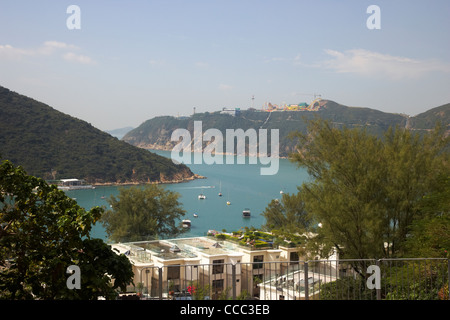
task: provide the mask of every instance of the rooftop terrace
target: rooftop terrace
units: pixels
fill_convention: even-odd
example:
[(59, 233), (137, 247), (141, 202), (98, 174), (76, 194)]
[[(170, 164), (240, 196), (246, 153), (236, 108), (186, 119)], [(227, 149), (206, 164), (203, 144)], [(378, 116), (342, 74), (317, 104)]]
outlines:
[(231, 243), (216, 240), (202, 237), (195, 238), (190, 238), (174, 239), (170, 241), (177, 245), (183, 250), (189, 251), (200, 252), (209, 255), (227, 255), (231, 254), (235, 252), (237, 248)]
[(162, 241), (157, 240), (157, 241), (144, 242), (136, 244), (138, 246), (151, 252), (152, 256), (160, 258), (166, 260), (178, 259), (187, 258), (196, 258), (197, 254), (190, 250), (185, 250), (179, 247), (175, 244), (167, 241), (161, 240)]

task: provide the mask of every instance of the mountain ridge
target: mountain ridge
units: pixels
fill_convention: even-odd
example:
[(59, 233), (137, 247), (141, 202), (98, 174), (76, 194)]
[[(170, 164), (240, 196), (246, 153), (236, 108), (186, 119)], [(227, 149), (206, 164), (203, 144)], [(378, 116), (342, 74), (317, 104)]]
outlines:
[[(175, 129), (182, 128), (187, 129), (193, 138), (193, 121), (202, 121), (203, 132), (208, 129), (213, 128), (220, 130), (225, 139), (225, 129), (241, 129), (245, 131), (251, 128), (256, 129), (278, 129), (280, 138), (280, 156), (285, 157), (291, 152), (295, 150), (296, 142), (289, 138), (289, 133), (296, 130), (306, 133), (306, 124), (305, 119), (310, 119), (318, 116), (331, 122), (334, 126), (343, 127), (365, 127), (368, 132), (381, 137), (388, 128), (397, 126), (408, 127), (412, 130), (429, 130), (434, 128), (437, 120), (441, 120), (446, 127), (447, 132), (450, 132), (450, 103), (429, 110), (413, 117), (396, 113), (389, 113), (366, 107), (349, 107), (330, 100), (321, 100), (319, 111), (295, 111), (261, 112), (254, 110), (246, 110), (240, 111), (239, 115), (234, 116), (227, 114), (223, 114), (219, 111), (213, 112), (197, 113), (189, 117), (178, 118), (171, 116), (159, 116), (145, 121), (141, 125), (125, 134), (122, 140), (140, 148), (148, 149), (171, 150), (178, 142), (171, 141), (171, 134)], [(270, 141), (267, 147), (270, 151)]]
[(84, 121), (63, 113), (45, 104), (31, 98), (19, 94), (0, 86), (0, 157), (11, 161), (16, 165), (22, 166), (29, 174), (49, 180), (69, 178), (83, 179), (90, 183), (97, 184), (132, 184), (178, 182), (194, 179), (198, 177), (186, 166), (182, 164), (174, 164), (171, 160), (126, 143), (96, 128)]

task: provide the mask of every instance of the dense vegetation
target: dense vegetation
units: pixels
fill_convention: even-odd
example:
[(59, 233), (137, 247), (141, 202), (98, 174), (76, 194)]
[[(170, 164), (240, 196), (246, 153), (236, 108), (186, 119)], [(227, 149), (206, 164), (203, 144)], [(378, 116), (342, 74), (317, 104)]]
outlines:
[(130, 145), (95, 128), (90, 124), (62, 113), (42, 103), (0, 87), (0, 156), (22, 166), (29, 174), (46, 179), (79, 178), (94, 183), (104, 183), (144, 182), (167, 180), (180, 180), (194, 176), (185, 165), (176, 165), (168, 159)]
[[(374, 299), (374, 291), (367, 288), (366, 259), (386, 259), (381, 265), (383, 275), (380, 294), (382, 299), (448, 299), (448, 279), (447, 260), (450, 256), (450, 159), (449, 146), (450, 138), (438, 124), (433, 130), (413, 131), (399, 127), (388, 129), (381, 139), (361, 128), (335, 128), (328, 122), (321, 120), (309, 121), (307, 134), (297, 132), (299, 142), (297, 152), (290, 155), (292, 160), (308, 170), (311, 180), (299, 186), (297, 194), (284, 194), (280, 202), (272, 201), (263, 212), (267, 222), (263, 227), (273, 233), (285, 232), (303, 235), (302, 250), (306, 255), (303, 259), (328, 258), (336, 249), (340, 259), (347, 259), (348, 264), (360, 277), (347, 276), (321, 286), (319, 299)], [(426, 262), (407, 258), (442, 258)], [(392, 258), (405, 258), (392, 265)], [(411, 278), (420, 280), (411, 282)]]
[(447, 258), (450, 247), (450, 154), (448, 150), (450, 137), (446, 136), (444, 129), (438, 126), (433, 130), (422, 134), (402, 128), (389, 129), (381, 139), (360, 128), (335, 128), (322, 119), (309, 122), (308, 134), (296, 133), (299, 140), (298, 152), (291, 155), (292, 160), (308, 170), (311, 180), (299, 186), (297, 194), (284, 194), (280, 202), (272, 201), (263, 212), (267, 223), (263, 226), (266, 230), (313, 235), (306, 242), (310, 256), (327, 257), (335, 247), (340, 257), (350, 259), (413, 257)]
[(278, 246), (291, 247), (299, 247), (306, 244), (305, 243), (306, 238), (304, 236), (292, 233), (275, 230), (272, 232), (266, 232), (258, 230), (253, 227), (250, 228), (246, 227), (228, 234), (224, 229), (222, 233), (215, 232), (207, 234), (219, 240), (229, 240), (243, 246), (254, 248), (277, 248)]
[[(245, 131), (251, 128), (257, 130), (261, 128), (266, 129), (278, 129), (280, 137), (280, 156), (286, 156), (296, 148), (296, 141), (290, 138), (290, 133), (296, 130), (306, 134), (307, 126), (307, 121), (317, 117), (330, 121), (336, 127), (346, 127), (350, 128), (359, 127), (365, 127), (368, 133), (381, 137), (388, 128), (398, 126), (403, 127), (407, 125), (412, 129), (432, 129), (438, 119), (444, 124), (450, 123), (450, 104), (435, 108), (415, 117), (408, 118), (403, 115), (382, 112), (377, 110), (366, 108), (347, 107), (332, 101), (323, 101), (323, 106), (316, 112), (301, 112), (297, 111), (275, 112), (270, 113), (244, 110), (236, 117), (218, 112), (209, 113), (209, 112), (195, 114), (188, 118), (177, 118), (168, 116), (158, 117), (146, 121), (137, 128), (129, 132), (123, 137), (124, 141), (139, 147), (171, 150), (176, 143), (170, 141), (172, 132), (176, 129), (181, 128), (189, 129), (192, 138), (194, 121), (202, 121), (203, 132), (210, 128), (214, 128), (221, 131), (226, 144), (225, 129), (241, 129)], [(270, 151), (270, 141), (268, 147)]]
[[(88, 211), (82, 208), (72, 199), (53, 185), (48, 185), (44, 180), (28, 175), (20, 166), (16, 166), (6, 160), (0, 163), (0, 299), (97, 299), (101, 297), (108, 299), (116, 299), (119, 287), (123, 289), (132, 281), (133, 275), (132, 267), (127, 257), (117, 254), (100, 239), (91, 239), (89, 235), (91, 228), (101, 216), (103, 208), (95, 207)], [(66, 272), (67, 268), (74, 265), (79, 267), (80, 277), (77, 289), (69, 288), (67, 284), (69, 276)]]

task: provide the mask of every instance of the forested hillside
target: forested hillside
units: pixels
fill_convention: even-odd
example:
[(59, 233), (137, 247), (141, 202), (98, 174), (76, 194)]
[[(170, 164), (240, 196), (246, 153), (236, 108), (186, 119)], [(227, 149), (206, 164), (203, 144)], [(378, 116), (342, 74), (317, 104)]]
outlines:
[(124, 142), (94, 127), (88, 123), (60, 112), (47, 105), (4, 88), (0, 87), (0, 158), (11, 160), (14, 164), (22, 166), (29, 174), (48, 179), (76, 178), (83, 179), (91, 183), (142, 183), (158, 181), (162, 182), (176, 180), (192, 179), (195, 175), (184, 165), (176, 165), (170, 160)]
[[(408, 126), (412, 129), (432, 129), (438, 120), (444, 125), (449, 125), (450, 104), (432, 109), (416, 117), (384, 112), (370, 108), (348, 107), (329, 100), (322, 100), (320, 109), (316, 111), (293, 111), (271, 112), (261, 112), (254, 110), (242, 110), (238, 116), (223, 114), (218, 111), (212, 113), (208, 112), (195, 114), (187, 118), (177, 118), (169, 116), (156, 117), (146, 121), (136, 128), (127, 133), (122, 139), (131, 144), (142, 148), (170, 150), (178, 143), (170, 140), (173, 131), (179, 128), (188, 129), (193, 137), (194, 121), (201, 121), (203, 132), (210, 128), (220, 129), (226, 144), (225, 129), (241, 129), (245, 131), (251, 128), (257, 130), (261, 128), (266, 129), (279, 129), (280, 156), (286, 156), (294, 150), (297, 142), (291, 139), (289, 134), (294, 131), (306, 132), (306, 120), (318, 117), (330, 121), (334, 127), (365, 127), (368, 133), (381, 137), (388, 128), (397, 126), (402, 127)], [(270, 140), (267, 145), (270, 151)]]

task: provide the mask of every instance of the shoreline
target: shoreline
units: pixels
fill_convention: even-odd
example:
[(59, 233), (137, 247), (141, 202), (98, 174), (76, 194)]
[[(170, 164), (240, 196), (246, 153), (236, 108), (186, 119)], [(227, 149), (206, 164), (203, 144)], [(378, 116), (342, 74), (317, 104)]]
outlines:
[[(151, 145), (151, 148), (147, 145), (141, 146), (142, 145), (137, 145), (135, 146), (149, 151), (152, 152), (153, 150), (158, 151), (172, 151), (173, 147), (168, 147)], [(217, 155), (228, 156), (226, 155), (239, 156), (235, 153), (233, 154), (224, 152), (220, 153), (213, 152), (212, 155)], [(277, 156), (273, 158), (284, 159), (289, 159), (289, 156)], [(248, 157), (255, 157), (259, 158), (259, 155), (250, 155), (247, 153), (243, 156)], [(192, 154), (196, 153), (191, 151), (190, 153)], [(272, 157), (272, 155), (268, 156), (265, 157)], [(202, 153), (203, 155), (203, 150)]]
[(157, 181), (143, 182), (134, 182), (130, 181), (124, 182), (118, 183), (120, 182), (113, 182), (95, 183), (90, 184), (94, 187), (118, 186), (134, 186), (152, 184), (173, 184), (184, 183), (196, 180), (197, 179), (206, 179), (208, 178), (197, 174), (194, 174), (194, 175), (188, 178), (181, 179), (177, 180)]
[[(93, 183), (90, 184), (94, 187), (98, 187), (119, 186), (135, 186), (151, 184), (172, 184), (185, 183), (199, 179), (207, 179), (207, 177), (199, 175), (194, 173), (193, 176), (187, 178), (175, 180), (170, 180), (143, 182), (126, 181), (126, 182), (113, 182)], [(138, 146), (138, 147), (152, 152), (153, 150), (158, 151), (172, 151), (172, 149), (170, 148), (159, 146), (153, 146), (150, 148), (142, 146)], [(237, 156), (237, 154), (221, 153), (216, 154), (224, 156), (229, 155)], [(289, 156), (279, 156), (275, 158), (282, 159), (288, 159), (289, 161)], [(250, 155), (246, 154), (245, 157), (260, 157), (258, 156)], [(215, 155), (216, 153), (212, 153)], [(190, 152), (193, 153), (195, 152)]]

